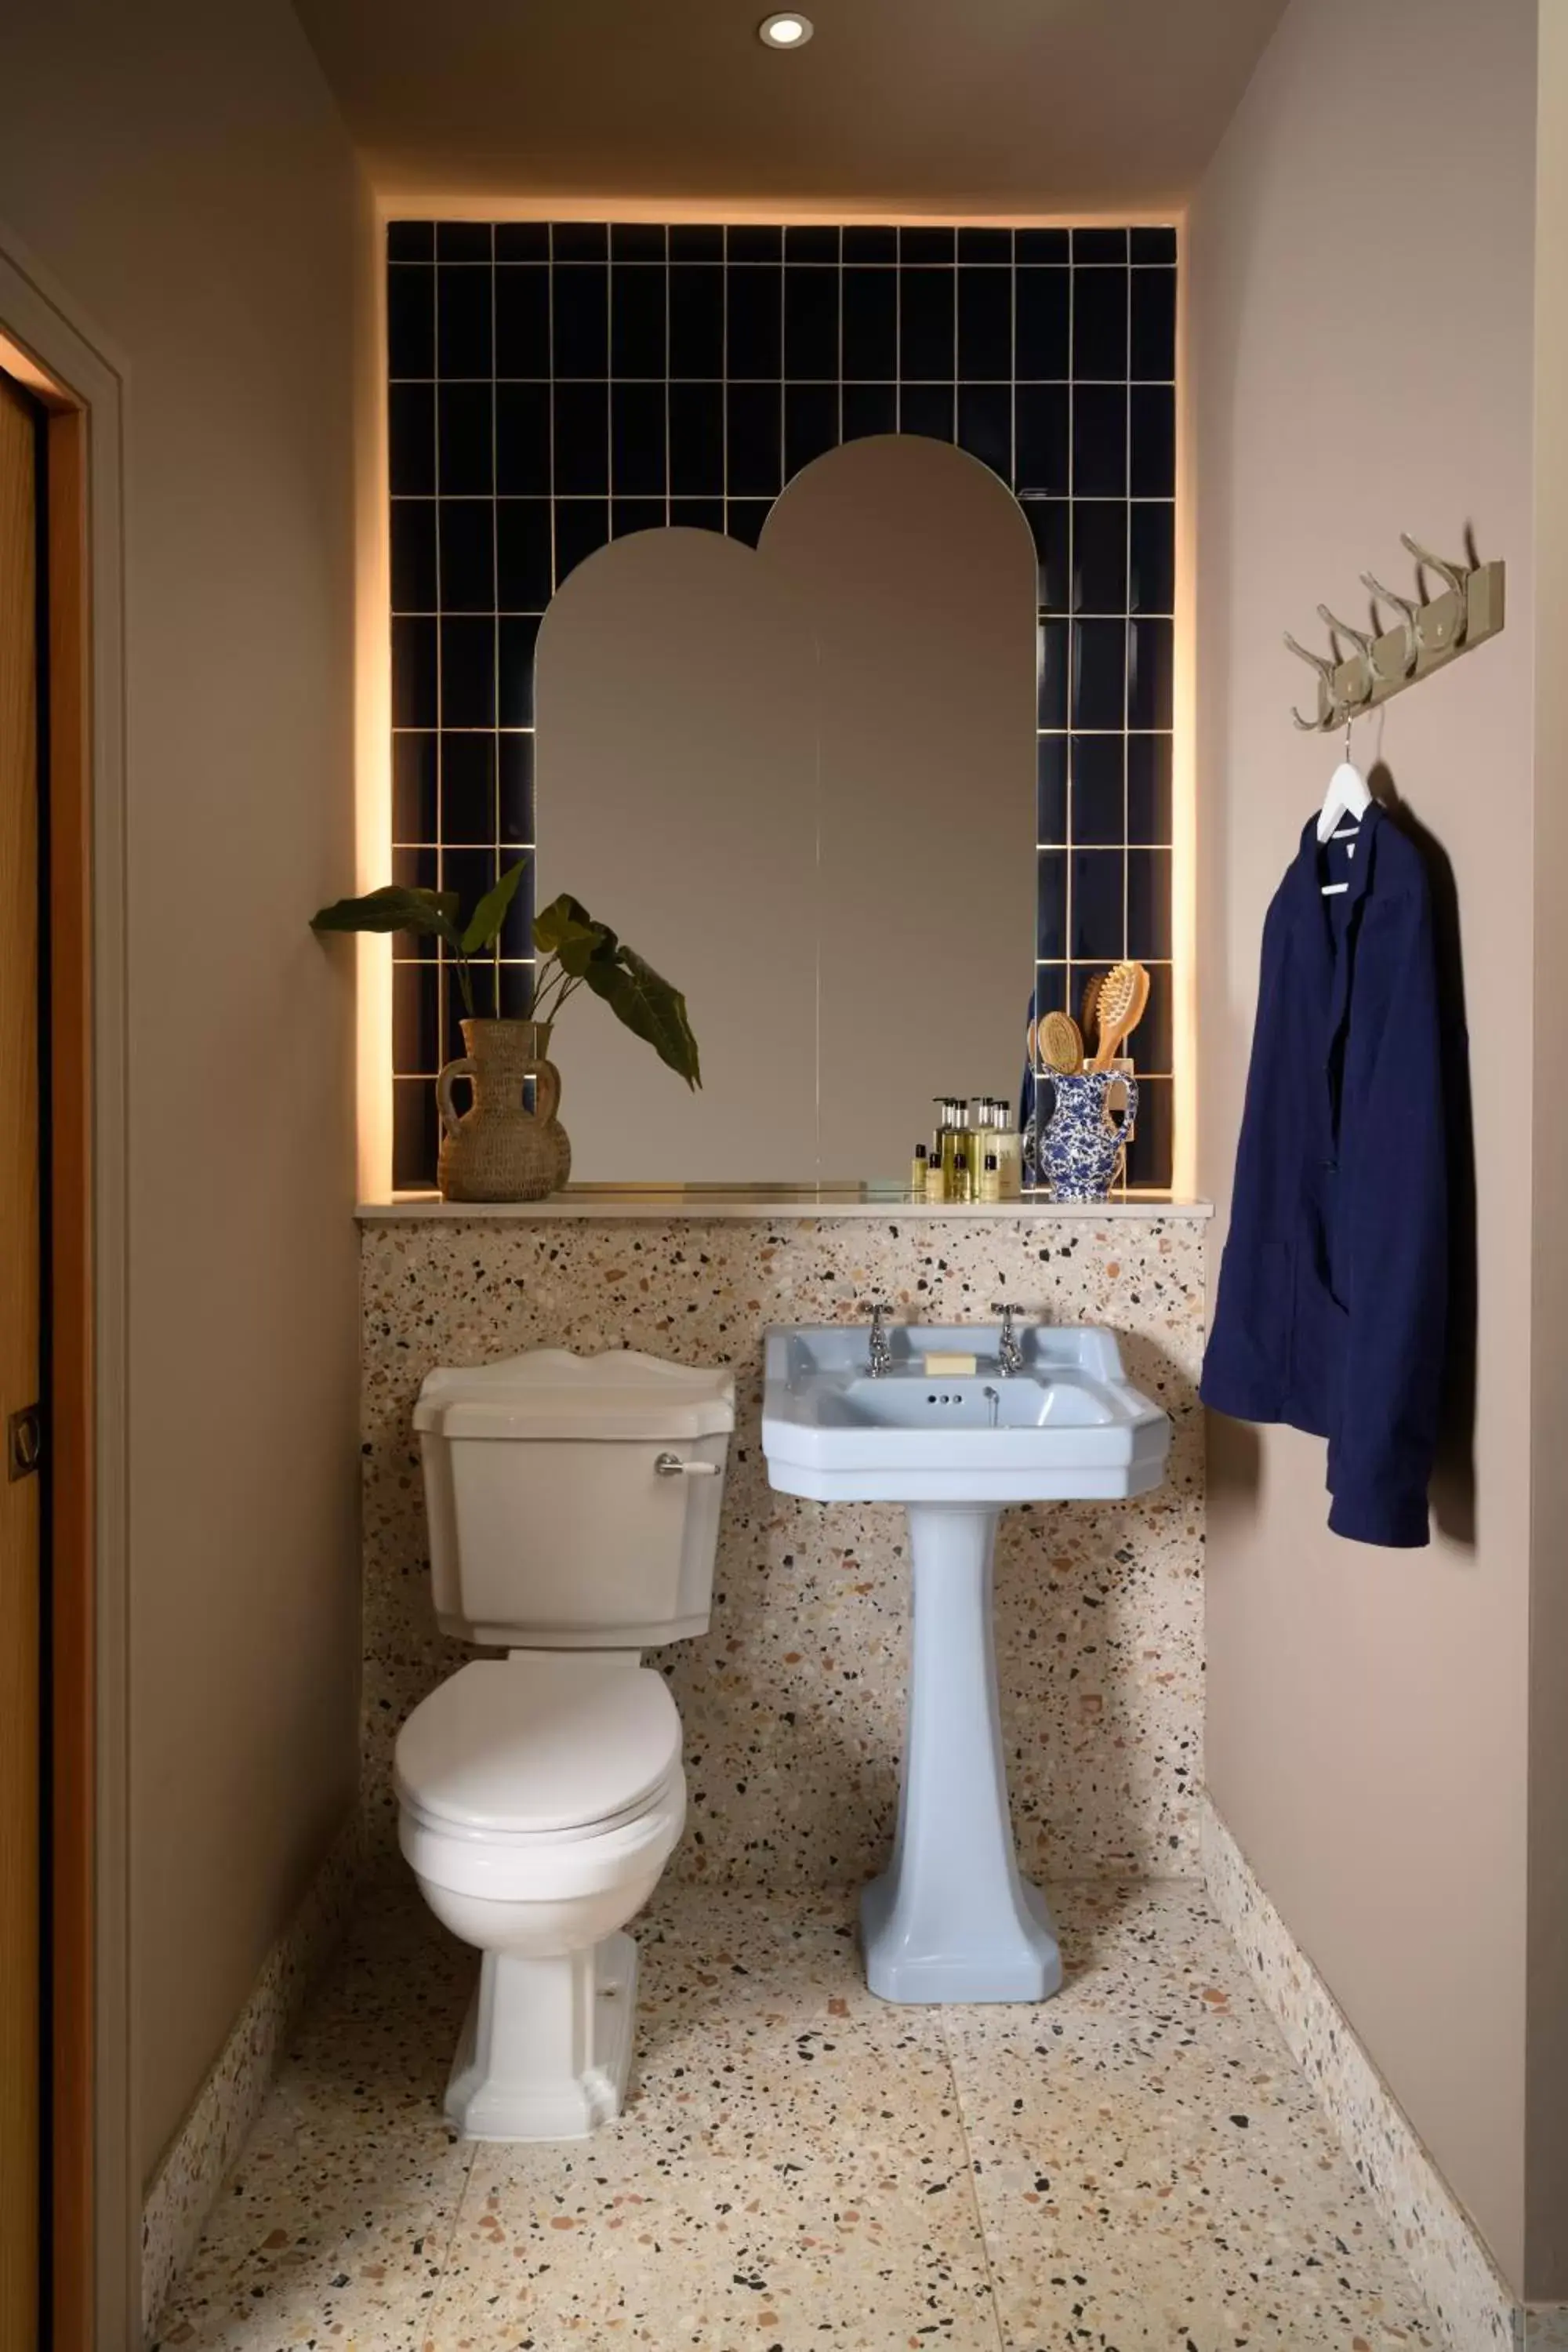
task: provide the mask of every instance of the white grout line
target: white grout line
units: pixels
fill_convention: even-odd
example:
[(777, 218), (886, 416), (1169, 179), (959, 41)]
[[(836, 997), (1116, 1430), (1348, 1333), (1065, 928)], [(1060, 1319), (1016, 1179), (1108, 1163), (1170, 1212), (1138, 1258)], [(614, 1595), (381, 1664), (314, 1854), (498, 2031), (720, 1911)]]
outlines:
[[(500, 704), (500, 600), (499, 446), (497, 371), (498, 347), (498, 278), (494, 266), (494, 225), (490, 227), (491, 249), (490, 305), (491, 374), (490, 395), (491, 441), (492, 562), (497, 608), (491, 637), (491, 710), (499, 723)], [(499, 725), (490, 764), (494, 871), (498, 879), (501, 869), (500, 744)], [(492, 1012), (500, 1014), (500, 944), (498, 940), (490, 956)]]
[[(437, 377), (433, 410), (435, 440), (433, 466), (436, 492), (436, 711), (437, 730), (443, 718), (445, 697), (440, 529), (441, 452), (440, 397), (442, 378)], [(437, 1045), (442, 1065), (450, 1057), (447, 1033), (447, 982), (445, 961), (438, 940), (435, 948)], [(432, 297), (434, 363), (439, 371), (440, 276), (438, 268), (434, 274)], [(440, 834), (445, 756), (437, 735), (436, 760), (437, 827)], [(444, 851), (438, 843), (436, 855), (436, 887), (444, 888)]]

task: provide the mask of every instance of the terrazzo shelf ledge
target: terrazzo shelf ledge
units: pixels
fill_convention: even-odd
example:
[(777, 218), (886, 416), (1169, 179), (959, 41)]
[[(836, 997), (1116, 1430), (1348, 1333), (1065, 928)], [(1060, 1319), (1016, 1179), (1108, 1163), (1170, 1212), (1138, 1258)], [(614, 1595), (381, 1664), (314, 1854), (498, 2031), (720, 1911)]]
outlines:
[(931, 1202), (894, 1188), (868, 1186), (573, 1185), (542, 1200), (519, 1202), (445, 1202), (437, 1192), (405, 1192), (367, 1198), (358, 1203), (355, 1215), (362, 1225), (473, 1221), (501, 1223), (593, 1219), (708, 1221), (802, 1219), (894, 1220), (905, 1225), (950, 1221), (958, 1225), (1014, 1224), (1060, 1220), (1070, 1223), (1135, 1221), (1156, 1217), (1205, 1221), (1213, 1214), (1212, 1203), (1160, 1192), (1130, 1192), (1099, 1202), (1058, 1202), (1036, 1192), (1004, 1202)]

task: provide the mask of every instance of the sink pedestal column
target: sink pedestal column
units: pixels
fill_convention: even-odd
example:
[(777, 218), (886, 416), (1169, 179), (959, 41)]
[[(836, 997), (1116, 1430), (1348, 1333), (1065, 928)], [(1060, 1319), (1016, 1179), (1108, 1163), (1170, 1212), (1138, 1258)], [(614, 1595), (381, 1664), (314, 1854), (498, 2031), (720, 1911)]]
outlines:
[(872, 1992), (896, 2002), (1040, 2001), (1058, 1990), (1063, 1972), (1046, 1900), (1017, 1871), (1010, 1822), (997, 1696), (992, 1598), (996, 1509), (969, 1505), (912, 1504), (908, 1508), (912, 1562), (912, 1643), (897, 1837), (890, 1868), (863, 1889), (860, 1910), (868, 1981)]

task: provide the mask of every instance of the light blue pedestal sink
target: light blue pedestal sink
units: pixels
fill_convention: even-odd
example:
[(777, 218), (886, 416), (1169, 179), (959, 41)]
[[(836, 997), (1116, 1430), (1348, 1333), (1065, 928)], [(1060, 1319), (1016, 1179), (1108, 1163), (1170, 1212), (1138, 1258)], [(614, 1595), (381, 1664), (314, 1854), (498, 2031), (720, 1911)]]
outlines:
[[(1022, 1328), (1016, 1369), (1005, 1372), (999, 1328), (907, 1326), (892, 1328), (887, 1368), (874, 1373), (867, 1327), (822, 1326), (777, 1328), (767, 1335), (763, 1435), (771, 1485), (779, 1491), (821, 1501), (900, 1501), (908, 1509), (912, 1570), (912, 1646), (897, 1834), (890, 1866), (862, 1892), (861, 1922), (868, 1986), (897, 2002), (1041, 2001), (1059, 1989), (1062, 1965), (1045, 1895), (1019, 1874), (1012, 1838), (998, 1706), (991, 1581), (997, 1518), (1009, 1502), (1131, 1496), (1162, 1483), (1171, 1433), (1166, 1414), (1126, 1381), (1114, 1334), (1101, 1328)], [(924, 1359), (949, 1350), (975, 1354), (975, 1374), (927, 1374)]]

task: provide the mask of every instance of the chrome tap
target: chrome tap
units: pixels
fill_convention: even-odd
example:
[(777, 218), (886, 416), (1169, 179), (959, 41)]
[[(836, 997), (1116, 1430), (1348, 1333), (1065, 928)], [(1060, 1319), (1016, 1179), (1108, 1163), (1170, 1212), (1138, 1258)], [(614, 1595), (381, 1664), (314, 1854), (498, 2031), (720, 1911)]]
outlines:
[(872, 1319), (868, 1341), (869, 1376), (875, 1378), (884, 1376), (891, 1369), (892, 1352), (883, 1318), (890, 1310), (886, 1301), (872, 1301)]
[(993, 1306), (992, 1311), (1002, 1318), (997, 1356), (999, 1371), (1005, 1377), (1012, 1377), (1022, 1371), (1024, 1360), (1022, 1348), (1014, 1328), (1014, 1318), (1026, 1310), (1011, 1303), (999, 1303)]

